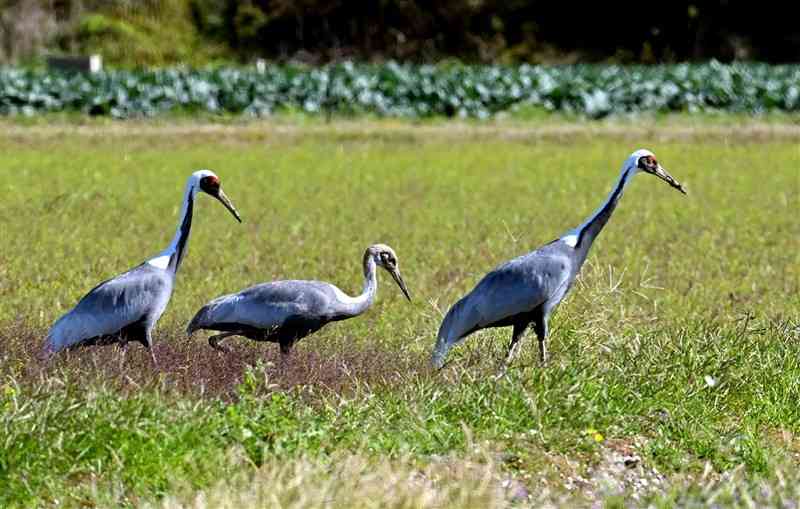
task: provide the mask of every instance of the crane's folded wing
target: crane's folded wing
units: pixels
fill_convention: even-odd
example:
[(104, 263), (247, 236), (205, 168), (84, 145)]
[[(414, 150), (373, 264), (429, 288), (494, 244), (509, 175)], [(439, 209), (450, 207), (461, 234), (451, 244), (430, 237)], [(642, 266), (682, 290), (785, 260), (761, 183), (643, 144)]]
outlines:
[(199, 311), (190, 325), (190, 330), (222, 323), (230, 324), (235, 323), (263, 329), (278, 328), (291, 318), (298, 316), (312, 316), (316, 310), (320, 290), (314, 282), (298, 281), (278, 281), (253, 286), (235, 294), (222, 296), (210, 302)]
[(47, 347), (54, 352), (92, 338), (115, 334), (126, 326), (149, 317), (155, 320), (163, 313), (171, 293), (171, 281), (162, 270), (143, 264), (116, 277), (100, 283), (83, 297), (73, 309), (58, 319), (48, 334)]
[(546, 302), (553, 296), (559, 294), (569, 279), (568, 261), (559, 256), (548, 256), (538, 252), (533, 252), (510, 261), (500, 266), (485, 276), (472, 291), (453, 306), (445, 318), (440, 329), (440, 336), (444, 334), (453, 341), (480, 329), (495, 326), (511, 325), (510, 321), (516, 316), (529, 313)]

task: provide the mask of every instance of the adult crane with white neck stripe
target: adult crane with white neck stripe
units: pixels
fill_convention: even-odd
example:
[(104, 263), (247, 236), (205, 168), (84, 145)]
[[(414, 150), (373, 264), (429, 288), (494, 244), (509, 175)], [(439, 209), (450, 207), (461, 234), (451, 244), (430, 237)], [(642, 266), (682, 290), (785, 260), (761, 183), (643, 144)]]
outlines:
[(374, 244), (365, 251), (362, 261), (365, 282), (362, 293), (355, 297), (348, 296), (337, 287), (327, 282), (300, 280), (275, 281), (254, 286), (235, 294), (222, 296), (211, 301), (198, 311), (187, 327), (187, 332), (190, 336), (197, 330), (222, 331), (208, 338), (210, 346), (225, 353), (230, 350), (219, 342), (229, 336), (242, 336), (253, 340), (279, 343), (283, 360), (290, 352), (295, 342), (315, 332), (330, 322), (343, 320), (359, 316), (371, 306), (377, 293), (377, 267), (382, 267), (391, 275), (407, 299), (411, 300), (405, 283), (400, 273), (397, 256), (392, 248), (383, 244)]
[(156, 359), (152, 349), (152, 330), (168, 304), (172, 293), (176, 274), (185, 256), (192, 223), (194, 202), (198, 192), (203, 192), (217, 199), (241, 222), (239, 214), (221, 187), (219, 178), (211, 170), (201, 170), (193, 173), (188, 179), (183, 198), (180, 221), (176, 232), (169, 246), (159, 254), (125, 273), (101, 283), (84, 296), (73, 309), (57, 320), (49, 332), (45, 345), (45, 352), (48, 356), (65, 349), (81, 346), (121, 343), (124, 347), (128, 341), (140, 341), (150, 352), (155, 365)]
[(539, 355), (542, 365), (547, 359), (546, 340), (549, 316), (568, 293), (586, 258), (590, 248), (615, 209), (625, 187), (636, 174), (641, 171), (657, 176), (684, 194), (685, 190), (657, 161), (652, 152), (642, 149), (631, 154), (623, 164), (620, 177), (604, 204), (586, 221), (560, 238), (534, 251), (503, 264), (485, 276), (472, 291), (460, 300), (449, 310), (440, 327), (431, 363), (437, 368), (443, 367), (445, 357), (453, 345), (478, 330), (497, 327), (512, 326), (513, 330), (505, 361), (506, 368), (515, 356), (521, 339), (528, 327), (532, 324), (539, 341)]

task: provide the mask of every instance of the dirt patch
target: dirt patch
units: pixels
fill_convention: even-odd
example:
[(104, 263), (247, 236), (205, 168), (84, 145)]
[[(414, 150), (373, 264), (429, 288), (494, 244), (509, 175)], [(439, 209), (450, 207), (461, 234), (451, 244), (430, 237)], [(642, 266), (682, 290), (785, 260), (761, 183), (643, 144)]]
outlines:
[(641, 449), (642, 444), (635, 441), (611, 440), (604, 445), (599, 462), (589, 467), (583, 475), (569, 475), (564, 483), (564, 487), (571, 492), (577, 493), (590, 502), (592, 507), (604, 508), (604, 500), (610, 497), (620, 497), (627, 501), (626, 505), (639, 506), (650, 496), (664, 492), (669, 485), (669, 480), (655, 468), (647, 465), (637, 451)]

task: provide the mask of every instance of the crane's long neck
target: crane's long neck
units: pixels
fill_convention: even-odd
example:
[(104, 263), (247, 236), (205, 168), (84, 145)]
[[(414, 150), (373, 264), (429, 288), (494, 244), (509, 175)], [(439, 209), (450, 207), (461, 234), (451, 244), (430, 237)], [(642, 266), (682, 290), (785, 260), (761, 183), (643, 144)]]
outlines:
[(195, 191), (194, 184), (190, 181), (187, 185), (183, 198), (180, 218), (177, 229), (173, 238), (168, 247), (155, 257), (147, 261), (147, 263), (166, 270), (175, 275), (181, 263), (186, 252), (192, 224)]
[(364, 256), (363, 263), (364, 276), (365, 280), (363, 289), (360, 295), (353, 297), (349, 297), (345, 295), (340, 296), (345, 309), (345, 314), (352, 317), (357, 316), (365, 312), (373, 304), (377, 291), (377, 267), (375, 262), (371, 255), (367, 252)]
[(585, 221), (562, 238), (565, 242), (577, 250), (581, 250), (585, 255), (612, 215), (625, 188), (636, 173), (635, 168), (627, 167), (622, 173), (604, 203)]

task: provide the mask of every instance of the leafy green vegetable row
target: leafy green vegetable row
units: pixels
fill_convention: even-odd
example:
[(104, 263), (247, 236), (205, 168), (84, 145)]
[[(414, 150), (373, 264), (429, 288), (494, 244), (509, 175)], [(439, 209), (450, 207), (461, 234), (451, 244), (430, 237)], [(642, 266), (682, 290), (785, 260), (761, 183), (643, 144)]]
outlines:
[(178, 111), (265, 115), (283, 109), (350, 114), (369, 113), (384, 116), (414, 117), (443, 116), (485, 117), (525, 105), (597, 118), (616, 113), (647, 111), (725, 111), (755, 113), (771, 111), (800, 111), (800, 65), (732, 64), (709, 63), (654, 66), (608, 66), (586, 65), (547, 67), (523, 65), (516, 67), (490, 66), (440, 66), (388, 63), (379, 65), (346, 63), (318, 68), (270, 66), (261, 72), (251, 68), (225, 68), (201, 70), (167, 69), (148, 71), (111, 71), (90, 75), (35, 71), (10, 68), (0, 69), (0, 114), (33, 114), (58, 111), (73, 111), (124, 118)]

